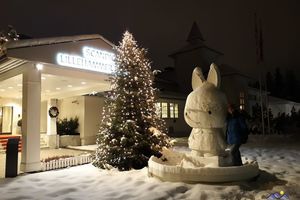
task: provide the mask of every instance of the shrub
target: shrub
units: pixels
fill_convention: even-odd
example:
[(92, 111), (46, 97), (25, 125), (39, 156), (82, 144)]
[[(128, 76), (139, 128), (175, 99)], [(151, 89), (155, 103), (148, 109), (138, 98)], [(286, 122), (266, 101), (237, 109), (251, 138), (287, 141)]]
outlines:
[(74, 117), (73, 119), (72, 117), (68, 120), (67, 118), (59, 119), (58, 118), (57, 125), (57, 134), (60, 135), (79, 135), (79, 134), (77, 130), (79, 126), (78, 117)]

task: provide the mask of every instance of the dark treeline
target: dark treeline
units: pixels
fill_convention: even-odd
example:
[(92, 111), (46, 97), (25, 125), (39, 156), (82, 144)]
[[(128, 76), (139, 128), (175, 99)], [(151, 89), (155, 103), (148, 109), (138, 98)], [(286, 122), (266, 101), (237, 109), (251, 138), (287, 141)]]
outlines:
[[(293, 70), (288, 69), (283, 72), (282, 72), (280, 68), (276, 68), (274, 72), (267, 72), (265, 78), (265, 83), (262, 84), (262, 88), (267, 90), (270, 94), (272, 96), (280, 98), (286, 99), (297, 102), (300, 102), (300, 81), (298, 80), (297, 79)], [(259, 88), (259, 82), (257, 82), (250, 86), (257, 88)], [(265, 86), (266, 84), (267, 88)]]
[[(263, 118), (265, 126), (265, 134), (295, 134), (299, 135), (300, 125), (300, 109), (297, 111), (294, 106), (289, 113), (278, 113), (277, 116), (274, 116), (272, 111), (271, 108), (267, 109), (264, 105), (263, 114)], [(259, 104), (257, 104), (252, 107), (252, 116), (251, 116), (244, 111), (242, 114), (243, 114), (246, 119), (247, 119), (251, 134), (258, 134), (258, 135), (263, 133), (262, 129), (262, 118), (261, 109)], [(269, 115), (270, 131), (269, 133), (268, 127), (268, 117)]]
[(266, 75), (266, 82), (268, 91), (270, 91), (272, 96), (288, 99), (293, 101), (300, 102), (300, 93), (298, 92), (300, 89), (300, 85), (298, 80), (296, 79), (294, 71), (289, 69), (285, 70), (285, 74), (283, 75), (280, 69), (281, 68), (276, 68), (275, 72), (274, 73), (268, 72)]

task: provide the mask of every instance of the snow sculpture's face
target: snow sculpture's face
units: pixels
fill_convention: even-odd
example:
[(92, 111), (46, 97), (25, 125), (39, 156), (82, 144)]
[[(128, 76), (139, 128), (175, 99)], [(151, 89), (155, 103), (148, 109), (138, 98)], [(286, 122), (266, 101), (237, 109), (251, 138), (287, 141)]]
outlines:
[(184, 113), (185, 120), (190, 127), (195, 128), (224, 128), (227, 112), (227, 101), (224, 93), (219, 90), (220, 83), (220, 78), (217, 66), (212, 63), (210, 70), (207, 81), (204, 79), (200, 68), (195, 68), (193, 73), (192, 84), (194, 89), (188, 96), (186, 102)]

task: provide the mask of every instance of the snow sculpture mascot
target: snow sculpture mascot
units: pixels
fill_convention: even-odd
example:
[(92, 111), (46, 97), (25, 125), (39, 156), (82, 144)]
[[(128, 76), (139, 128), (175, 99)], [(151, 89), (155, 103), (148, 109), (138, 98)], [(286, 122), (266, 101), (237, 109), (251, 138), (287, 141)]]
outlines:
[(227, 112), (227, 101), (224, 93), (220, 89), (220, 74), (216, 64), (211, 64), (207, 79), (205, 79), (200, 68), (195, 68), (192, 75), (192, 84), (193, 90), (187, 97), (184, 113), (185, 120), (189, 126), (193, 128), (188, 141), (191, 152), (182, 153), (171, 149), (165, 149), (161, 158), (153, 156), (148, 160), (148, 172), (149, 176), (154, 176), (166, 181), (195, 182), (223, 182), (245, 180), (255, 177), (259, 174), (259, 170), (257, 162), (249, 159), (241, 166), (232, 166), (232, 160), (229, 154), (225, 152), (226, 145), (225, 138), (225, 124)]
[(192, 85), (193, 91), (188, 96), (186, 102), (184, 114), (185, 120), (189, 126), (193, 127), (189, 140), (189, 147), (192, 151), (192, 155), (197, 156), (202, 156), (206, 157), (211, 156), (220, 156), (224, 155), (226, 145), (224, 133), (224, 127), (226, 122), (227, 108), (227, 102), (226, 97), (220, 89), (220, 73), (215, 63), (211, 64), (207, 79), (206, 81), (201, 70), (198, 66), (195, 68), (192, 75)]

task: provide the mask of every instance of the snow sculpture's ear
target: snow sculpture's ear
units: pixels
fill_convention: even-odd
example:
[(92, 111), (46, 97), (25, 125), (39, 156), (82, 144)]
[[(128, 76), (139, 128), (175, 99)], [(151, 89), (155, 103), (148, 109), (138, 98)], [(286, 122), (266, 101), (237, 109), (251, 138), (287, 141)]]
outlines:
[(202, 85), (205, 80), (204, 76), (203, 75), (201, 68), (197, 67), (193, 70), (192, 77), (192, 87), (194, 91), (197, 87), (198, 87)]
[(212, 63), (210, 66), (210, 69), (208, 74), (207, 81), (213, 84), (218, 88), (220, 88), (221, 80), (221, 78), (219, 70), (216, 64)]

